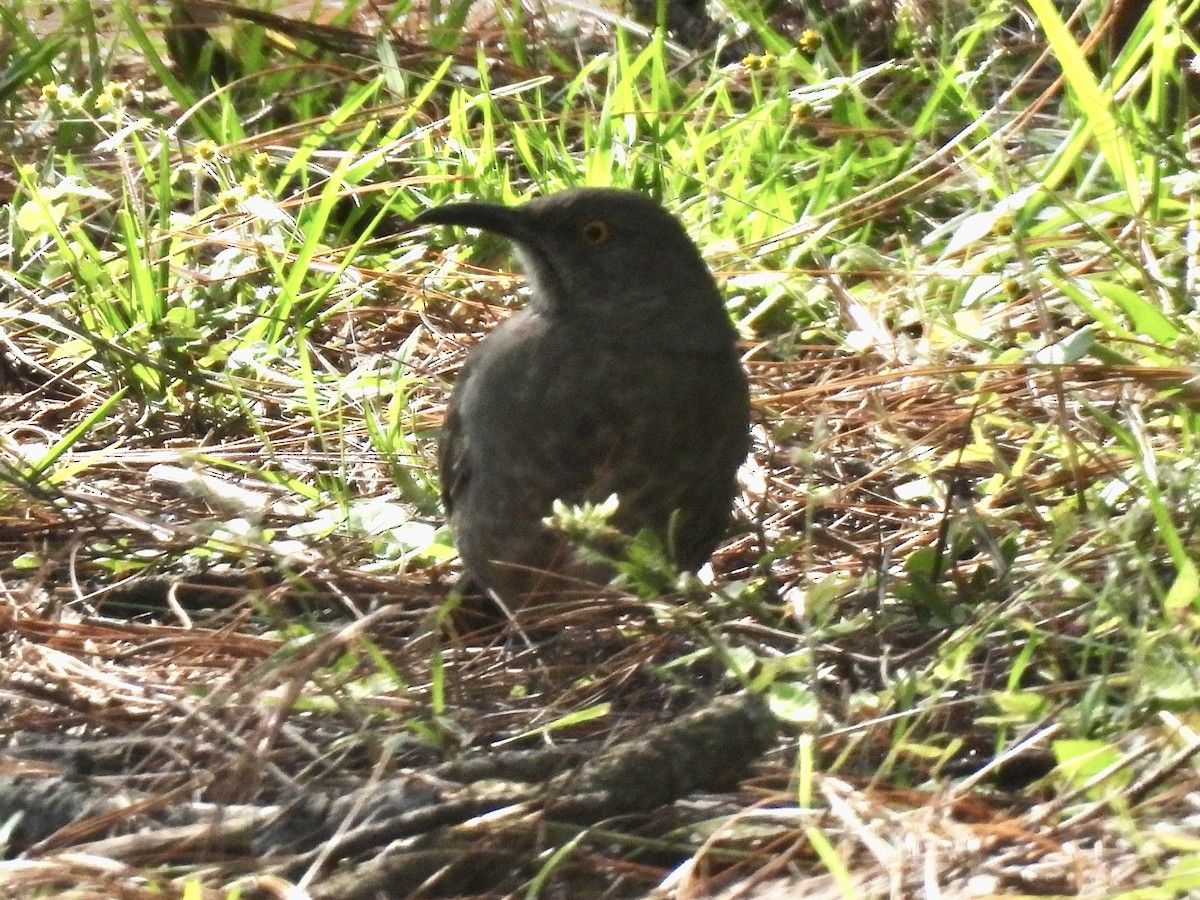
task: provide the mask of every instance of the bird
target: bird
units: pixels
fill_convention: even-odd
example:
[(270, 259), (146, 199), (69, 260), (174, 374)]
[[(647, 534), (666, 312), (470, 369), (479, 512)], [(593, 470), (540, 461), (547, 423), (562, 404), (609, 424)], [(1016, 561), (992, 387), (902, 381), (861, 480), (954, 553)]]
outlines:
[(504, 237), (513, 245), (529, 284), (528, 303), (497, 326), (469, 351), (447, 405), (437, 451), (442, 501), (467, 584), (489, 595), (506, 612), (611, 581), (615, 570), (546, 522), (558, 503), (576, 506), (617, 498), (608, 525), (628, 537), (650, 532), (676, 568), (694, 572), (704, 565), (731, 525), (738, 470), (750, 451), (750, 403), (748, 379), (737, 348), (737, 336), (716, 281), (680, 222), (651, 196), (628, 190), (584, 186), (550, 193), (514, 206), (479, 201), (457, 202), (427, 209), (409, 222), (412, 227), (437, 225), (476, 229)]

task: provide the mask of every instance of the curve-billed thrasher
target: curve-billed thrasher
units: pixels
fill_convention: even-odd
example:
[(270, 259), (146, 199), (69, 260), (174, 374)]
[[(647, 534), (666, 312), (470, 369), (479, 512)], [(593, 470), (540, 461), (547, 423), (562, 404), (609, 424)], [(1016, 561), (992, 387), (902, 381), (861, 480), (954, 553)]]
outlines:
[(582, 562), (566, 539), (543, 523), (557, 499), (573, 506), (618, 495), (618, 508), (609, 523), (630, 536), (648, 528), (659, 536), (675, 565), (693, 571), (704, 564), (728, 527), (738, 468), (749, 450), (749, 388), (735, 348), (735, 335), (713, 277), (679, 223), (656, 202), (636, 192), (585, 187), (563, 191), (514, 207), (475, 202), (445, 205), (420, 214), (411, 224), (472, 227), (505, 236), (514, 243), (532, 288), (528, 306), (502, 323), (470, 353), (448, 406), (439, 451), (443, 502), (468, 579), (512, 607), (612, 576), (612, 569)]

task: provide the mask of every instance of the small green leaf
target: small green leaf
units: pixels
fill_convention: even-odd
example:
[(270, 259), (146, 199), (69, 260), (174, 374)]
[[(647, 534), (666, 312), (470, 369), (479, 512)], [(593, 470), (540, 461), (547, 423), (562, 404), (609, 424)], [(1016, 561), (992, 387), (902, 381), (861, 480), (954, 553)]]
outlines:
[(1173, 344), (1180, 337), (1180, 332), (1162, 312), (1159, 308), (1128, 287), (1111, 282), (1094, 279), (1090, 283), (1099, 294), (1116, 303), (1129, 318), (1134, 332), (1150, 338), (1161, 345)]
[(1189, 559), (1184, 562), (1169, 590), (1164, 602), (1164, 609), (1168, 612), (1177, 612), (1190, 608), (1197, 608), (1200, 603), (1200, 573), (1194, 563)]
[[(1079, 788), (1087, 784), (1100, 773), (1115, 765), (1121, 758), (1120, 749), (1102, 741), (1087, 739), (1064, 739), (1053, 742), (1052, 749), (1058, 764), (1057, 772), (1073, 787)], [(1113, 773), (1105, 785), (1110, 789), (1127, 783), (1132, 776), (1126, 768)]]

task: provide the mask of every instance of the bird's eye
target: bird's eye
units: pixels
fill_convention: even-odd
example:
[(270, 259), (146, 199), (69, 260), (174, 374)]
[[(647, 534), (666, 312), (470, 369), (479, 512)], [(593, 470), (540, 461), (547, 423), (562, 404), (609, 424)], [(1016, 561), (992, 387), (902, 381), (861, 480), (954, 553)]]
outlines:
[(582, 238), (587, 244), (594, 245), (598, 245), (603, 243), (609, 239), (610, 235), (610, 230), (608, 225), (604, 221), (598, 220), (592, 220), (583, 225), (581, 232)]

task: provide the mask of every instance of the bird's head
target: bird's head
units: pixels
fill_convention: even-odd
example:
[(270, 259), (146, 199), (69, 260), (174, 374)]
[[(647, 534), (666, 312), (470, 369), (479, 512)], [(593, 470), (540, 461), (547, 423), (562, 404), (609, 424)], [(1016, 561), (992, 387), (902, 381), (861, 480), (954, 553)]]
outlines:
[(413, 219), (412, 226), (436, 224), (476, 228), (507, 237), (513, 242), (531, 284), (533, 306), (540, 313), (594, 332), (598, 340), (607, 335), (625, 342), (659, 344), (676, 349), (703, 351), (727, 349), (736, 338), (714, 279), (680, 223), (654, 200), (637, 192), (603, 188), (576, 188), (544, 196), (514, 207), (482, 202), (455, 203), (426, 211)]

